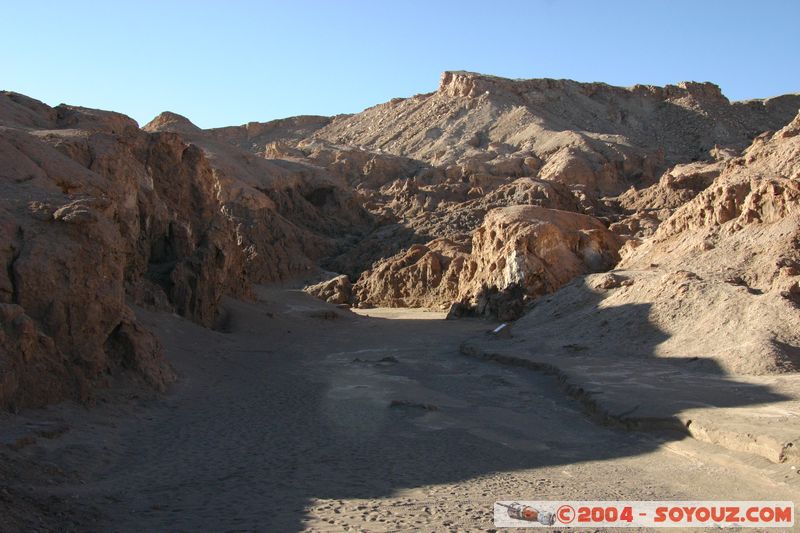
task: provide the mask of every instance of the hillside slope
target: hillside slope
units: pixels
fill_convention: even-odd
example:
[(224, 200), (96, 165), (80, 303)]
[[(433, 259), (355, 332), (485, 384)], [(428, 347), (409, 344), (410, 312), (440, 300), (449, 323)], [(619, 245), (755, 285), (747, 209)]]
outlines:
[(630, 186), (652, 182), (665, 168), (681, 162), (708, 158), (711, 149), (743, 149), (759, 133), (780, 128), (790, 120), (800, 105), (800, 95), (789, 95), (763, 100), (731, 103), (715, 84), (688, 82), (660, 87), (638, 85), (627, 89), (603, 84), (546, 79), (512, 80), (466, 72), (444, 72), (437, 92), (387, 102), (351, 116), (338, 117), (314, 134), (314, 138), (336, 144), (362, 147), (417, 159), (468, 178), (478, 157), (490, 173), (499, 165), (506, 167), (517, 165), (521, 172), (532, 163), (525, 158), (536, 158), (542, 162), (541, 176), (572, 184), (580, 184), (603, 194), (622, 192)]
[(693, 361), (701, 369), (705, 360), (729, 374), (767, 374), (800, 371), (800, 114), (781, 130), (758, 137), (742, 156), (729, 160), (717, 178), (705, 190), (679, 208), (648, 238), (630, 241), (622, 251), (623, 258), (615, 271), (580, 279), (546, 299), (541, 300), (515, 325), (515, 334), (522, 339), (535, 340), (538, 349), (567, 355), (576, 345), (597, 354), (607, 353), (635, 358), (642, 355), (641, 346), (655, 346), (653, 355)]
[[(211, 328), (222, 321), (222, 296), (249, 297), (251, 284), (313, 276), (321, 268), (349, 275), (321, 285), (326, 296), (353, 305), (452, 307), (453, 316), (474, 313), (512, 319), (533, 308), (519, 323), (539, 335), (538, 322), (556, 327), (600, 306), (648, 304), (654, 322), (670, 335), (662, 353), (719, 358), (730, 371), (768, 373), (797, 369), (797, 304), (800, 300), (797, 216), (799, 95), (732, 103), (713, 84), (688, 82), (673, 86), (624, 88), (559, 80), (511, 80), (463, 72), (446, 72), (436, 93), (395, 100), (350, 116), (302, 117), (204, 131), (176, 113), (164, 112), (143, 128), (122, 114), (64, 105), (52, 107), (14, 92), (0, 92), (0, 318), (0, 406), (38, 405), (69, 397), (91, 401), (92, 390), (122, 376), (134, 376), (162, 389), (174, 378), (157, 342), (135, 319), (132, 305), (175, 312)], [(598, 278), (584, 276), (615, 267), (625, 273)], [(600, 324), (584, 334), (606, 343)], [(576, 289), (573, 279), (587, 280), (589, 289)], [(557, 321), (545, 317), (552, 305)]]
[(336, 249), (349, 232), (362, 232), (371, 227), (371, 216), (355, 201), (352, 192), (336, 185), (324, 170), (295, 163), (274, 163), (215, 139), (176, 114), (164, 114), (144, 131), (126, 115), (65, 105), (53, 108), (17, 93), (3, 92), (0, 97), (0, 312), (0, 408), (40, 405), (68, 397), (91, 401), (93, 389), (123, 376), (135, 376), (162, 390), (174, 377), (156, 339), (136, 322), (131, 304), (177, 313), (211, 328), (220, 320), (222, 296), (247, 297), (252, 283), (280, 280), (314, 271), (318, 259)]

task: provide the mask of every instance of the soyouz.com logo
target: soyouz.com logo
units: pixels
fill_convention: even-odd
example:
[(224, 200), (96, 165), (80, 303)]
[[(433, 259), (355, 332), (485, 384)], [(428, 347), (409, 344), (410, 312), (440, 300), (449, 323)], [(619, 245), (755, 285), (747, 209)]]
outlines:
[(498, 527), (653, 527), (772, 527), (789, 528), (795, 525), (795, 508), (793, 502), (781, 501), (497, 501), (494, 506), (494, 524)]

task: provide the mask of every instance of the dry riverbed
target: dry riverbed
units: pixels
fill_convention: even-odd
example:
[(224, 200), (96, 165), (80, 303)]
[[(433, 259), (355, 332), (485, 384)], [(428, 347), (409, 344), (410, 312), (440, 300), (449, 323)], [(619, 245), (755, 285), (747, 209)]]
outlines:
[(158, 333), (181, 379), (161, 398), (131, 386), (101, 395), (92, 409), (69, 403), (0, 417), (0, 511), (5, 520), (0, 530), (117, 531), (432, 531), (492, 529), (492, 502), (507, 499), (705, 499), (800, 499), (800, 476), (752, 456), (740, 455), (675, 434), (635, 433), (597, 425), (586, 416), (579, 403), (566, 397), (552, 377), (527, 370), (463, 357), (457, 348), (464, 339), (490, 329), (493, 324), (476, 320), (444, 321), (439, 313), (368, 309), (357, 314), (317, 301), (297, 290), (260, 287), (257, 302), (227, 301), (230, 316), (224, 332), (206, 330), (176, 316), (140, 311), (143, 322)]

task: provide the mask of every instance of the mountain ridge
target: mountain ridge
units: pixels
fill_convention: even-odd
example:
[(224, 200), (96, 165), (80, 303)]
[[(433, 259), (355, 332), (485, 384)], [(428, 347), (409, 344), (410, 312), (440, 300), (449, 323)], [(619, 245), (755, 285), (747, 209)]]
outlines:
[[(800, 95), (731, 104), (714, 84), (690, 82), (667, 87), (637, 86), (625, 88), (560, 80), (513, 80), (462, 72), (445, 72), (436, 92), (389, 101), (356, 114), (332, 117), (304, 116), (204, 131), (179, 114), (164, 112), (142, 127), (123, 114), (62, 104), (54, 108), (15, 92), (0, 92), (0, 158), (2, 165), (0, 227), (5, 243), (0, 250), (0, 311), (4, 317), (1, 358), (12, 371), (0, 385), (0, 405), (39, 405), (66, 397), (88, 399), (106, 374), (133, 374), (161, 389), (174, 378), (156, 340), (137, 321), (129, 305), (173, 311), (208, 327), (225, 323), (224, 295), (248, 298), (252, 284), (318, 276), (322, 269), (342, 273), (324, 292), (353, 307), (373, 305), (451, 307), (453, 316), (468, 314), (517, 318), (544, 295), (556, 294), (573, 279), (620, 265), (641, 268), (664, 262), (670, 269), (632, 280), (656, 299), (669, 296), (654, 289), (653, 280), (669, 279), (683, 286), (696, 278), (675, 272), (681, 262), (692, 265), (698, 249), (712, 245), (733, 266), (731, 272), (706, 274), (715, 290), (699, 294), (695, 302), (734, 297), (749, 306), (749, 296), (724, 288), (727, 278), (764, 294), (765, 316), (793, 305), (798, 298), (794, 188), (798, 179), (795, 131)], [(726, 364), (735, 371), (793, 371), (794, 334), (754, 321), (748, 332), (762, 338), (758, 348), (768, 360)], [(717, 212), (706, 243), (682, 228), (706, 217)], [(747, 250), (760, 250), (770, 258), (755, 263), (740, 256), (733, 243), (748, 238)], [(781, 255), (763, 236), (779, 227), (773, 239), (791, 252)], [(689, 255), (677, 261), (663, 259), (666, 247)], [(77, 283), (45, 284), (44, 279), (81, 280)], [(602, 283), (612, 289), (623, 285), (615, 278)], [(698, 318), (687, 314), (684, 325)]]

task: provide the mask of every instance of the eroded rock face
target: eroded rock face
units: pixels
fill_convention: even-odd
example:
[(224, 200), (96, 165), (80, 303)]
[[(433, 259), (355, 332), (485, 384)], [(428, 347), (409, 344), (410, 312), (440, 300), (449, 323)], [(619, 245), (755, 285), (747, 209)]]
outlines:
[[(308, 141), (298, 144), (299, 153), (295, 154), (314, 164), (324, 168), (348, 187), (377, 189), (396, 180), (413, 177), (420, 175), (424, 176), (427, 165), (419, 161), (395, 155), (378, 153), (351, 147), (331, 146), (319, 141)], [(284, 155), (276, 150), (273, 155)], [(432, 175), (432, 170), (427, 172)], [(291, 156), (291, 152), (285, 155)]]
[[(654, 188), (631, 193), (627, 199), (641, 221), (651, 214), (651, 226), (626, 244), (621, 253), (623, 257), (613, 273), (578, 278), (551, 297), (540, 299), (531, 311), (515, 324), (515, 336), (534, 339), (541, 350), (568, 355), (572, 346), (584, 346), (589, 353), (621, 355), (632, 360), (649, 357), (672, 358), (690, 368), (733, 375), (796, 372), (800, 369), (800, 297), (800, 135), (800, 115), (780, 130), (758, 136), (740, 156), (728, 155), (712, 162), (683, 165), (669, 171)], [(636, 235), (634, 228), (624, 233)]]
[(600, 222), (592, 217), (575, 213), (532, 206), (516, 206), (490, 211), (483, 225), (472, 237), (472, 258), (475, 263), (474, 277), (467, 276), (461, 286), (471, 283), (474, 294), (476, 284), (502, 289), (514, 285), (522, 287), (528, 295), (536, 296), (554, 291), (578, 275), (606, 270), (615, 265), (619, 258), (617, 252), (622, 242)]
[[(163, 296), (155, 298), (163, 305), (205, 325), (213, 324), (221, 294), (244, 295), (247, 287), (242, 251), (238, 248), (230, 222), (221, 213), (215, 197), (212, 171), (201, 152), (173, 134), (147, 135), (123, 115), (63, 106), (53, 109), (3, 94), (3, 108), (17, 111), (5, 114), (0, 136), (0, 164), (4, 168), (0, 204), (0, 231), (3, 235), (0, 259), (6, 267), (0, 273), (0, 301), (4, 306), (3, 364), (7, 369), (0, 392), (0, 405), (38, 405), (69, 397), (88, 400), (93, 386), (104, 383), (106, 375), (129, 370), (157, 388), (163, 389), (174, 377), (155, 338), (139, 326), (125, 298), (137, 299), (142, 285)], [(20, 116), (27, 117), (23, 124), (13, 122)]]
[(733, 157), (729, 154), (725, 154), (724, 159), (713, 162), (680, 164), (664, 172), (657, 183), (644, 189), (630, 189), (616, 199), (620, 208), (627, 213), (611, 226), (612, 231), (628, 238), (641, 238), (651, 236), (662, 222), (671, 216), (675, 210), (690, 201), (712, 184), (725, 167), (727, 160)]
[[(354, 196), (326, 171), (304, 162), (269, 161), (229, 143), (231, 132), (206, 133), (178, 114), (164, 113), (143, 131), (130, 119), (121, 114), (62, 105), (54, 108), (14, 93), (1, 93), (0, 98), (0, 191), (0, 260), (5, 266), (0, 273), (0, 304), (10, 304), (2, 340), (4, 373), (0, 387), (0, 405), (37, 405), (68, 397), (88, 399), (94, 386), (104, 383), (107, 375), (127, 371), (162, 390), (174, 377), (155, 338), (137, 324), (128, 302), (174, 312), (209, 327), (216, 322), (221, 296), (247, 297), (251, 283), (280, 280), (313, 270), (318, 259), (336, 250), (343, 239), (371, 220)], [(269, 126), (252, 133), (258, 138), (271, 135)], [(58, 377), (59, 387), (43, 377), (45, 373)], [(294, 121), (300, 132), (315, 126)]]
[[(293, 250), (277, 264), (293, 264), (292, 258), (309, 257), (308, 266), (319, 261), (325, 269), (345, 273), (355, 280), (378, 261), (441, 237), (466, 244), (491, 209), (513, 205), (536, 205), (590, 215), (612, 225), (614, 232), (635, 244), (650, 234), (679, 207), (701, 192), (723, 165), (763, 130), (782, 126), (793, 116), (800, 101), (797, 95), (741, 103), (728, 101), (714, 84), (687, 82), (665, 87), (641, 86), (626, 88), (564, 80), (512, 80), (466, 72), (445, 72), (436, 92), (387, 102), (354, 115), (338, 116), (326, 121), (308, 117), (197, 133), (169, 115), (153, 127), (179, 129), (213, 153), (208, 138), (237, 145), (273, 165), (297, 165), (311, 186), (302, 195), (309, 198), (337, 197), (326, 220), (347, 216), (357, 204), (369, 212), (362, 220), (332, 231), (295, 197), (276, 193), (281, 187), (257, 185), (278, 205), (277, 211), (295, 227), (309, 229), (311, 234), (286, 226), (286, 237), (269, 254)], [(261, 218), (261, 213), (244, 212), (239, 238), (252, 243), (252, 257), (260, 257), (269, 244), (258, 240), (267, 228), (246, 223)], [(226, 172), (217, 164), (218, 174), (248, 174), (241, 164)], [(313, 184), (312, 175), (327, 175), (333, 185)], [(396, 294), (392, 298), (419, 301), (418, 296)], [(705, 167), (716, 159), (716, 171)], [(249, 269), (265, 264), (255, 260)], [(352, 198), (341, 191), (353, 190)]]
[(469, 312), (508, 319), (517, 318), (523, 312), (523, 300), (553, 292), (575, 277), (586, 273), (607, 270), (619, 261), (618, 250), (622, 241), (596, 219), (585, 215), (535, 206), (515, 206), (492, 210), (487, 214), (483, 224), (472, 236), (470, 247), (445, 239), (434, 240), (426, 245), (414, 245), (405, 252), (377, 264), (360, 278), (354, 287), (355, 299), (373, 304), (394, 307), (449, 307), (452, 302), (461, 302), (463, 314)]
[(710, 184), (723, 165), (763, 130), (780, 127), (793, 117), (800, 102), (800, 96), (793, 95), (758, 101), (730, 103), (714, 84), (688, 82), (666, 87), (638, 86), (627, 88), (565, 80), (512, 80), (464, 72), (446, 72), (436, 92), (388, 102), (354, 115), (336, 117), (305, 140), (297, 141), (290, 131), (272, 155), (299, 159), (308, 158), (356, 188), (360, 203), (374, 216), (375, 226), (323, 261), (325, 268), (357, 278), (377, 261), (441, 237), (466, 243), (491, 209), (513, 205), (537, 205), (591, 215), (612, 226), (615, 233), (633, 241), (653, 234), (661, 222)]
[(513, 80), (467, 72), (444, 72), (437, 92), (387, 102), (356, 114), (336, 118), (313, 134), (315, 138), (339, 145), (358, 146), (416, 159), (444, 169), (454, 179), (488, 176), (535, 176), (587, 187), (592, 193), (619, 194), (632, 185), (638, 187), (650, 185), (670, 166), (708, 157), (711, 150), (730, 149), (741, 150), (761, 131), (780, 128), (790, 120), (800, 105), (800, 95), (790, 95), (762, 101), (729, 102), (715, 84), (688, 82), (664, 87), (640, 86), (625, 88), (601, 84), (547, 79)]
[(235, 230), (232, 221), (225, 217), (216, 198), (213, 171), (199, 147), (186, 143), (174, 134), (152, 134), (147, 157), (147, 167), (153, 177), (154, 191), (158, 198), (165, 203), (170, 215), (157, 231), (151, 231), (158, 227), (155, 217), (150, 219), (151, 228), (144, 228), (150, 250), (141, 251), (148, 261), (142, 277), (162, 287), (178, 313), (210, 327), (216, 318), (219, 301), (224, 294), (243, 296), (247, 293), (250, 281), (245, 271), (245, 258), (235, 239)]
[(22, 307), (16, 304), (0, 303), (0, 310), (0, 397), (3, 407), (15, 409), (20, 406), (42, 405), (71, 396), (86, 394), (87, 389), (82, 373), (73, 371), (68, 358), (60, 351), (52, 337), (43, 333), (37, 323), (25, 313)]
[[(251, 143), (261, 140), (297, 135), (296, 127), (303, 131), (304, 119), (270, 122), (262, 128), (254, 123), (242, 128), (214, 130), (201, 130), (183, 118), (170, 113), (162, 113), (142, 129), (152, 133), (177, 133), (197, 147), (206, 158), (214, 181), (214, 193), (224, 216), (233, 225), (233, 237), (244, 253), (244, 266), (250, 281), (258, 283), (278, 281), (305, 274), (315, 269), (320, 259), (333, 254), (350, 239), (372, 226), (372, 219), (348, 185), (331, 172), (314, 165), (312, 161), (293, 158), (274, 160), (265, 159), (262, 152), (263, 144)], [(251, 146), (251, 152), (242, 146)]]
[[(711, 162), (709, 171), (718, 174), (711, 183), (686, 203), (674, 209), (651, 236), (642, 239), (637, 247), (626, 247), (615, 275), (625, 279), (619, 282), (599, 277), (571, 285), (549, 300), (539, 304), (515, 326), (517, 334), (541, 339), (542, 349), (558, 352), (561, 346), (580, 342), (596, 350), (620, 353), (633, 358), (653, 356), (692, 361), (697, 366), (731, 374), (769, 374), (800, 371), (800, 313), (797, 306), (798, 283), (800, 276), (800, 115), (784, 128), (757, 138), (741, 157), (731, 158), (719, 168)], [(617, 332), (622, 325), (635, 335), (636, 345), (623, 342)]]
[(305, 291), (314, 296), (330, 303), (339, 304), (350, 304), (352, 297), (352, 285), (347, 275), (341, 275), (325, 281), (306, 287)]
[(653, 237), (645, 241), (627, 256), (622, 266), (635, 268), (647, 262), (668, 265), (678, 265), (686, 262), (718, 268), (723, 265), (732, 269), (743, 269), (744, 277), (763, 290), (770, 290), (792, 269), (784, 267), (797, 259), (797, 219), (800, 202), (800, 164), (800, 115), (781, 130), (758, 137), (741, 157), (729, 159), (713, 182), (690, 201), (675, 210), (673, 214), (659, 226)]
[(235, 146), (271, 158), (267, 147), (274, 143), (282, 144), (286, 141), (297, 141), (307, 138), (319, 129), (330, 123), (331, 118), (322, 116), (306, 115), (264, 122), (251, 122), (245, 125), (224, 127), (206, 130), (211, 136)]
[[(625, 273), (612, 273), (587, 285), (614, 303), (635, 305), (643, 297), (670, 340), (659, 345), (666, 354), (688, 351), (701, 323), (770, 358), (748, 367), (746, 351), (722, 342), (696, 345), (715, 353), (724, 345), (740, 359), (727, 361), (728, 368), (764, 372), (795, 368), (798, 324), (793, 322), (800, 293), (800, 235), (798, 225), (800, 118), (783, 127), (798, 111), (800, 96), (791, 95), (760, 101), (730, 103), (713, 84), (689, 82), (674, 86), (622, 88), (560, 80), (513, 80), (453, 71), (444, 75), (436, 93), (395, 100), (346, 117), (303, 117), (204, 131), (177, 114), (164, 113), (142, 129), (122, 114), (63, 105), (54, 108), (16, 93), (0, 94), (0, 406), (37, 405), (69, 397), (87, 400), (108, 375), (124, 371), (162, 389), (174, 378), (155, 339), (137, 324), (130, 303), (178, 313), (207, 326), (214, 324), (222, 295), (247, 296), (250, 284), (288, 279), (323, 267), (348, 274), (310, 289), (328, 301), (361, 305), (445, 307), (458, 302), (458, 312), (513, 318), (523, 312), (529, 299), (550, 293), (591, 272), (611, 269), (622, 254)], [(700, 318), (710, 307), (730, 316), (732, 301), (754, 310), (746, 327)]]
[(411, 246), (408, 250), (376, 263), (372, 270), (365, 272), (353, 287), (353, 295), (355, 302), (378, 306), (397, 307), (435, 307), (446, 306), (458, 299), (460, 287), (459, 280), (468, 256), (469, 246), (445, 238), (432, 241), (424, 245), (420, 244)]

